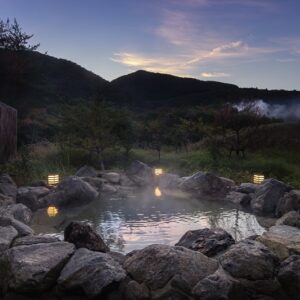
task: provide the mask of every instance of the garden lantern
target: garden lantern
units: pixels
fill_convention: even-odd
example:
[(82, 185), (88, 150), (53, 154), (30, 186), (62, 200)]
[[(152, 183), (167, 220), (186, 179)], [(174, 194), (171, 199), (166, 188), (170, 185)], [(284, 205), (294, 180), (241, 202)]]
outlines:
[(59, 175), (57, 174), (51, 174), (49, 175), (48, 176), (48, 185), (50, 186), (54, 186), (58, 184), (59, 182)]
[(254, 174), (253, 177), (253, 183), (256, 184), (261, 184), (265, 179), (264, 175), (260, 174)]

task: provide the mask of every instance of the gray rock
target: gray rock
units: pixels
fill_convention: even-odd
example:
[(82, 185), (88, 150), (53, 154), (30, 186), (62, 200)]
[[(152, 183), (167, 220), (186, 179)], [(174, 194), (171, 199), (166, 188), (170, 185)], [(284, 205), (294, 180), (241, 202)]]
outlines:
[(164, 174), (157, 176), (156, 179), (157, 185), (162, 188), (169, 189), (178, 189), (180, 184), (183, 182), (183, 179), (181, 178), (177, 175), (176, 174), (164, 173)]
[(0, 193), (0, 206), (4, 206), (8, 205), (13, 204), (15, 203), (15, 199), (13, 197), (7, 196), (3, 194)]
[(14, 204), (0, 207), (0, 217), (6, 217), (13, 218), (25, 224), (29, 224), (32, 218), (32, 213), (30, 209), (26, 206), (22, 204), (18, 203), (20, 204)]
[(187, 178), (180, 184), (180, 188), (185, 191), (194, 195), (199, 198), (205, 199), (216, 200), (223, 200), (230, 189), (227, 184), (221, 179), (213, 174), (204, 172), (199, 172)]
[(18, 203), (22, 203), (33, 211), (37, 211), (36, 210), (47, 206), (46, 202), (41, 200), (41, 198), (47, 195), (50, 191), (48, 188), (41, 186), (38, 187), (22, 187), (18, 189), (17, 198), (16, 202)]
[(278, 275), (278, 279), (284, 290), (293, 300), (299, 300), (300, 290), (300, 256), (298, 255), (292, 255), (281, 263), (280, 268)]
[[(209, 258), (201, 253), (187, 249), (183, 247), (173, 247), (165, 245), (151, 245), (141, 250), (136, 251), (128, 255), (123, 266), (131, 277), (134, 280), (141, 284), (144, 283), (151, 291), (151, 295), (157, 293), (161, 295), (160, 291), (163, 289), (163, 295), (165, 296), (173, 293), (177, 294), (178, 286), (184, 286), (184, 293), (191, 293), (192, 288), (202, 279), (214, 272), (217, 268), (217, 262), (213, 259)], [(167, 284), (173, 277), (177, 276), (176, 287)], [(161, 298), (165, 300), (169, 298)]]
[(108, 247), (104, 242), (100, 235), (95, 232), (89, 225), (77, 222), (72, 222), (65, 228), (64, 235), (64, 240), (74, 244), (77, 248), (86, 248), (90, 250), (104, 252), (110, 251)]
[(290, 190), (290, 187), (282, 182), (274, 179), (268, 179), (263, 182), (254, 194), (253, 198), (251, 202), (251, 207), (255, 213), (266, 214), (275, 214), (278, 204), (283, 195)]
[(93, 167), (87, 166), (86, 165), (82, 167), (75, 173), (75, 176), (82, 177), (97, 177), (98, 173), (97, 172)]
[(255, 193), (259, 187), (260, 186), (252, 183), (241, 183), (239, 187), (238, 187), (236, 191), (241, 193), (250, 194)]
[(177, 246), (182, 246), (191, 250), (200, 252), (207, 256), (212, 257), (225, 250), (230, 246), (235, 243), (235, 242), (231, 235), (224, 230), (220, 228), (209, 229), (208, 227), (204, 229), (187, 231), (182, 237), (176, 245)]
[(120, 184), (121, 186), (130, 187), (136, 187), (136, 183), (131, 180), (126, 174), (121, 174)]
[(194, 288), (192, 292), (195, 299), (200, 300), (226, 300), (237, 299), (235, 300), (242, 299), (246, 296), (246, 292), (241, 286), (238, 280), (235, 279), (230, 276), (220, 267), (216, 272), (208, 276), (199, 282)]
[(223, 177), (220, 177), (220, 178), (226, 185), (228, 189), (231, 189), (235, 187), (235, 182), (231, 179)]
[(102, 190), (102, 186), (108, 182), (105, 179), (96, 177), (81, 177), (81, 179), (91, 185), (97, 192), (101, 192)]
[(116, 193), (118, 190), (118, 188), (111, 184), (107, 183), (108, 184), (103, 184), (102, 187), (101, 191), (104, 193)]
[(68, 177), (63, 181), (45, 197), (43, 197), (41, 201), (45, 201), (49, 205), (53, 205), (58, 207), (69, 206), (77, 206), (87, 204), (96, 199), (99, 193), (89, 184), (78, 177), (70, 176), (72, 177)]
[(60, 272), (70, 257), (74, 252), (75, 248), (73, 244), (62, 242), (55, 242), (57, 243), (43, 244), (39, 244), (24, 246), (14, 247), (6, 251), (0, 261), (0, 278), (6, 278), (6, 280), (2, 282), (4, 291), (12, 290), (18, 293), (25, 293), (34, 294), (43, 292), (47, 290), (55, 284)]
[(276, 215), (279, 216), (281, 216), (286, 213), (290, 211), (300, 211), (300, 190), (293, 190), (289, 192), (284, 194), (284, 195), (280, 200), (277, 207), (276, 211)]
[(0, 174), (0, 193), (7, 196), (11, 197), (15, 199), (17, 194), (17, 187), (15, 183), (11, 177), (7, 174)]
[(20, 237), (14, 240), (12, 247), (22, 246), (29, 245), (37, 244), (48, 243), (59, 242), (60, 240), (56, 237), (51, 236), (47, 235), (27, 235), (29, 236)]
[(242, 278), (250, 280), (255, 280), (272, 279), (274, 276), (279, 263), (278, 259), (266, 246), (259, 242), (251, 240), (244, 240), (232, 246), (231, 245), (230, 249), (220, 256), (219, 259), (220, 263), (224, 270), (228, 272), (232, 277), (237, 278)]
[(18, 236), (23, 236), (32, 235), (34, 232), (29, 226), (11, 217), (0, 217), (0, 226), (10, 226), (14, 227), (17, 231), (18, 232)]
[(114, 260), (109, 254), (91, 251), (87, 249), (82, 248), (77, 250), (73, 256), (63, 269), (59, 278), (58, 283), (61, 289), (66, 290), (73, 290), (77, 288), (81, 288), (89, 298), (93, 298), (97, 296), (100, 296), (104, 289), (123, 280), (127, 275), (119, 263)]
[(282, 261), (289, 256), (295, 254), (300, 254), (300, 229), (298, 228), (285, 225), (280, 225), (276, 226), (272, 226), (269, 230), (265, 232), (260, 236), (259, 235), (258, 240), (264, 244), (269, 248), (273, 250), (273, 251)]
[(126, 175), (127, 175), (129, 179), (139, 186), (145, 186), (151, 184), (153, 181), (154, 176), (152, 168), (145, 164), (139, 161), (133, 161), (129, 167), (126, 171)]
[(113, 172), (103, 172), (102, 174), (101, 172), (101, 177), (108, 181), (109, 182), (113, 184), (120, 184), (121, 176), (119, 173)]
[(13, 240), (17, 237), (18, 233), (14, 227), (10, 226), (8, 226), (4, 227), (0, 226), (0, 257), (3, 253), (3, 252), (7, 250), (10, 246)]
[(240, 193), (242, 192), (230, 191), (226, 196), (225, 200), (232, 203), (237, 205), (246, 206), (250, 205), (251, 199), (251, 198), (250, 194)]
[(32, 187), (43, 187), (50, 188), (48, 185), (47, 181), (45, 180), (39, 180), (34, 182), (33, 182), (29, 185)]
[(298, 227), (300, 230), (300, 215), (298, 212), (294, 211), (291, 211), (285, 214), (280, 218), (276, 221), (276, 225), (286, 225), (294, 227)]
[[(220, 264), (225, 271), (236, 280), (239, 281), (234, 292), (232, 292), (233, 296), (238, 290), (238, 295), (242, 290), (247, 295), (252, 295), (253, 299), (265, 299), (265, 297), (271, 297), (272, 300), (274, 296), (280, 295), (281, 289), (280, 285), (276, 278), (279, 262), (278, 257), (271, 251), (261, 243), (253, 240), (244, 240), (232, 246), (229, 250), (219, 257)], [(244, 297), (242, 297), (234, 299), (239, 299)]]
[(149, 300), (151, 299), (150, 292), (146, 285), (142, 284), (140, 284), (137, 282), (133, 280), (132, 280), (126, 285), (124, 295), (125, 293), (125, 300)]

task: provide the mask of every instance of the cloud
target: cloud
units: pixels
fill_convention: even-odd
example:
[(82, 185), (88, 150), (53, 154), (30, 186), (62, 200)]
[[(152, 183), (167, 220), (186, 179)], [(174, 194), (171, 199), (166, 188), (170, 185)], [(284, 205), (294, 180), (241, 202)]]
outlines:
[(218, 72), (202, 72), (201, 75), (202, 77), (209, 78), (215, 78), (228, 77), (232, 76), (228, 73)]

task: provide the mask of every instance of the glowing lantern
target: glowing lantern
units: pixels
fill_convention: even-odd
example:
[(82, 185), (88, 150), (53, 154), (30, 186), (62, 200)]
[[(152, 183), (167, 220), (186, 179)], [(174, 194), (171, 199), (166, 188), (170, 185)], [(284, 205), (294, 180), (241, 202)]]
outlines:
[(48, 185), (50, 186), (54, 186), (58, 184), (59, 182), (59, 175), (57, 174), (50, 174), (52, 175), (48, 175)]
[(160, 187), (156, 187), (154, 193), (156, 197), (161, 197), (162, 195), (162, 193), (159, 188)]
[(50, 206), (49, 208), (48, 206), (47, 213), (49, 217), (55, 217), (58, 213), (58, 209), (56, 207), (52, 206)]
[(163, 173), (163, 169), (159, 168), (155, 168), (154, 171), (155, 175), (158, 176), (162, 175)]
[(264, 175), (258, 174), (254, 174), (253, 177), (253, 183), (256, 184), (261, 184), (265, 179)]

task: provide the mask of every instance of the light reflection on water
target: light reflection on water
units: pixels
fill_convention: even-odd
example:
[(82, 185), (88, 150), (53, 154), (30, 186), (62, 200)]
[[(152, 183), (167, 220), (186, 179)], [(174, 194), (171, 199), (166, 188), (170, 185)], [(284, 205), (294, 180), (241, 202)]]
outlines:
[(92, 225), (96, 231), (100, 233), (113, 250), (124, 252), (128, 252), (133, 250), (142, 248), (150, 244), (159, 243), (174, 245), (186, 231), (208, 227), (220, 227), (231, 233), (236, 241), (255, 234), (261, 234), (265, 229), (258, 224), (255, 216), (219, 202), (193, 199), (181, 194), (163, 192), (161, 197), (157, 198), (151, 189), (147, 191), (142, 191), (122, 197), (111, 196), (101, 197), (89, 205), (77, 208), (61, 210), (55, 218), (49, 218), (47, 215), (47, 209), (38, 211), (34, 217), (32, 226), (37, 233), (48, 233), (57, 235), (62, 237), (65, 226), (71, 221), (85, 221)]

